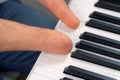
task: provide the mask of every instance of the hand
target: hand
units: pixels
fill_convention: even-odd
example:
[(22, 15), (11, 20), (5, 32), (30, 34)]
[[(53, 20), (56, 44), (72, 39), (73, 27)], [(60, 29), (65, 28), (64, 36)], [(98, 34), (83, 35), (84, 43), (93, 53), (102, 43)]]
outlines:
[(60, 32), (53, 30), (46, 29), (30, 26), (22, 24), (19, 23), (6, 20), (0, 19), (0, 51), (24, 51), (28, 50), (43, 51), (52, 53), (65, 54), (69, 53), (71, 51), (72, 47), (72, 43), (71, 41), (67, 36)]
[(78, 18), (74, 15), (70, 9), (69, 9), (64, 0), (38, 0), (38, 1), (48, 8), (52, 13), (53, 11), (54, 16), (55, 15), (60, 19), (69, 27), (73, 29), (76, 29), (80, 22)]

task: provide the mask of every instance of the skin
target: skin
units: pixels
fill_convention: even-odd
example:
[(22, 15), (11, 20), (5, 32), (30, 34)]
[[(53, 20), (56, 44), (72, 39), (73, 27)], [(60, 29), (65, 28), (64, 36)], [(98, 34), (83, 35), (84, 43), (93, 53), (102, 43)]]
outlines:
[(52, 13), (53, 11), (54, 16), (55, 15), (60, 19), (69, 27), (73, 29), (76, 29), (80, 22), (79, 21), (79, 20), (72, 12), (66, 4), (64, 0), (39, 0), (37, 1), (41, 3), (48, 8)]
[[(7, 20), (1, 19), (0, 20), (0, 51), (14, 51), (32, 50), (43, 51), (53, 53), (62, 54), (66, 54), (70, 52), (72, 48), (72, 41), (64, 34), (60, 32), (53, 30), (48, 29), (40, 28), (33, 26), (25, 25), (20, 23)], [(60, 19), (69, 27), (72, 29), (76, 29), (79, 24), (79, 21), (73, 14), (67, 6), (64, 1), (65, 0), (39, 0), (37, 1), (41, 3), (45, 6), (51, 11)], [(53, 7), (54, 6), (56, 7)]]

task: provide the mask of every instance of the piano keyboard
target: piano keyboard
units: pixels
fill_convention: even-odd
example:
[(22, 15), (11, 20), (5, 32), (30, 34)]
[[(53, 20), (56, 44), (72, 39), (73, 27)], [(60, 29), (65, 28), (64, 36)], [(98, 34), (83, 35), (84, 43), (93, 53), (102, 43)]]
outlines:
[(64, 33), (70, 37), (73, 42), (74, 45), (72, 51), (67, 55), (60, 55), (49, 53), (42, 52), (34, 67), (28, 77), (27, 80), (120, 80), (120, 12), (120, 0), (71, 0), (69, 4), (69, 5), (71, 9), (81, 21), (81, 23), (78, 28), (77, 30), (72, 30), (65, 26), (65, 24), (61, 21), (57, 24), (56, 29), (57, 30)]

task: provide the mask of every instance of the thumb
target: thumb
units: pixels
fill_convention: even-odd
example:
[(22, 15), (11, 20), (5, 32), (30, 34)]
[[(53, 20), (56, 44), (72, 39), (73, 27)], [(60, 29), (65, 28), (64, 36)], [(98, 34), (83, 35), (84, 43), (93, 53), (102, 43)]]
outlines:
[(64, 0), (47, 0), (46, 4), (42, 4), (45, 5), (52, 13), (53, 11), (53, 14), (63, 21), (67, 26), (73, 29), (77, 28), (77, 27), (79, 24), (80, 23), (78, 19), (72, 12), (67, 5)]

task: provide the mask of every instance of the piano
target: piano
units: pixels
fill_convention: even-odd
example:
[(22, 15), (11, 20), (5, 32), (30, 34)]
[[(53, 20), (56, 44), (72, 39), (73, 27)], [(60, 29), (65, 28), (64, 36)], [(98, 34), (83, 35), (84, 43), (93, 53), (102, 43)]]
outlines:
[(50, 53), (42, 52), (33, 68), (28, 77), (27, 80), (120, 80), (120, 0), (72, 0), (69, 2), (69, 6), (76, 16), (81, 20), (81, 24), (78, 26), (77, 30), (72, 30), (67, 27), (66, 26), (62, 21), (59, 21), (57, 25), (56, 26), (56, 30), (57, 30), (64, 33), (68, 36), (70, 37), (73, 42), (74, 45), (72, 51), (67, 55), (59, 55)]

